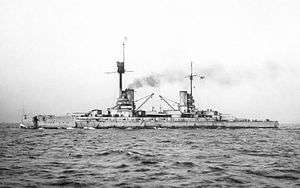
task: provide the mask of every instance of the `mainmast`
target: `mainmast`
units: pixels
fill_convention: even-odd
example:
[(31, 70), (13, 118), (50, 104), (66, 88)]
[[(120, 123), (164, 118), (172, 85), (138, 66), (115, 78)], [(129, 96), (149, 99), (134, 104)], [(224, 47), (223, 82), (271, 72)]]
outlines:
[(190, 92), (191, 93), (187, 94), (187, 111), (190, 112), (194, 111), (195, 108), (194, 103), (193, 94), (192, 96), (193, 92), (193, 81), (194, 77), (198, 77), (197, 76), (201, 78), (199, 79), (204, 79), (204, 76), (200, 76), (199, 74), (194, 74), (193, 71), (193, 63), (191, 60), (190, 69), (190, 75), (186, 76), (190, 79)]
[(190, 77), (190, 93), (192, 96), (192, 92), (193, 84), (192, 86), (193, 78), (195, 76), (197, 75), (194, 75), (193, 76), (193, 71), (192, 60), (191, 62), (191, 71), (189, 79)]

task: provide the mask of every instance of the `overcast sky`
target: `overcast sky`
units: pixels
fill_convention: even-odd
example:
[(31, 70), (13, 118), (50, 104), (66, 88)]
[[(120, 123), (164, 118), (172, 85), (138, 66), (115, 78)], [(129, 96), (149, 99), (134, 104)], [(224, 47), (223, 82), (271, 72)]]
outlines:
[[(126, 69), (135, 71), (124, 75), (125, 87), (137, 78), (157, 73), (162, 74), (180, 75), (184, 72), (188, 73), (190, 60), (194, 62), (195, 71), (207, 76), (204, 80), (195, 79), (194, 97), (198, 107), (202, 109), (210, 108), (241, 117), (254, 118), (268, 118), (285, 122), (300, 122), (300, 0), (248, 0), (240, 1), (220, 0), (194, 1), (156, 0), (146, 1), (138, 0), (134, 1), (66, 0), (49, 1), (45, 0), (0, 0), (0, 121), (18, 121), (23, 107), (25, 111), (33, 113), (61, 114), (77, 111), (86, 111), (96, 108), (104, 109), (114, 105), (118, 92), (118, 78), (116, 74), (105, 74), (104, 72), (116, 70), (116, 61), (123, 59), (121, 46), (124, 36), (128, 37), (126, 51)], [(173, 100), (178, 100), (178, 91), (188, 89), (188, 80), (182, 77), (182, 81), (162, 82), (158, 88), (144, 87), (137, 89), (136, 98), (142, 97), (152, 92), (159, 94)], [(154, 98), (153, 104), (159, 104), (158, 99)]]

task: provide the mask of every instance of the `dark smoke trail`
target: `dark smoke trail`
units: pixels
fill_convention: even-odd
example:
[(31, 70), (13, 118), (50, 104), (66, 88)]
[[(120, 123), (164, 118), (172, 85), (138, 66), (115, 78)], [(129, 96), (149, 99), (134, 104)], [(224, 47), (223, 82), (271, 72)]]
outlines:
[(160, 85), (160, 75), (158, 74), (154, 74), (140, 78), (135, 79), (132, 83), (128, 85), (128, 88), (136, 89), (139, 88), (146, 86), (155, 87), (159, 87)]
[(183, 72), (179, 71), (166, 71), (162, 73), (154, 73), (150, 75), (143, 77), (135, 79), (132, 83), (128, 85), (128, 88), (132, 88), (135, 89), (148, 86), (149, 87), (161, 87), (159, 86), (163, 83), (171, 83), (183, 81), (185, 76)]
[[(195, 73), (205, 77), (205, 80), (212, 84), (216, 84), (221, 86), (228, 87), (234, 86), (242, 83), (247, 81), (254, 80), (259, 78), (264, 79), (272, 77), (278, 76), (282, 70), (280, 66), (275, 63), (266, 62), (268, 63), (263, 64), (264, 68), (264, 74), (259, 74), (257, 70), (241, 70), (238, 72), (228, 72), (225, 67), (221, 64), (215, 64), (196, 70)], [(169, 70), (162, 73), (154, 73), (147, 76), (135, 79), (132, 83), (127, 86), (131, 88), (135, 89), (143, 87), (159, 87), (165, 83), (173, 83), (177, 82), (179, 83), (187, 81), (185, 77), (189, 74), (187, 70), (186, 72), (180, 71), (173, 71)]]

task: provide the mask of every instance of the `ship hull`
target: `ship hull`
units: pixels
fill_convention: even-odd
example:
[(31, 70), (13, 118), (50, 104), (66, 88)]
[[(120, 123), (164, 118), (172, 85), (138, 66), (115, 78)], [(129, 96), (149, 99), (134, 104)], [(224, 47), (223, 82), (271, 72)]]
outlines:
[(55, 117), (40, 118), (38, 122), (38, 126), (34, 126), (34, 123), (31, 121), (23, 121), (20, 125), (21, 128), (34, 128), (57, 129), (77, 128), (98, 129), (116, 128), (125, 129), (127, 128), (138, 129), (169, 128), (229, 128), (235, 129), (242, 128), (277, 128), (280, 124), (276, 121), (218, 121), (209, 119), (209, 120), (202, 118), (138, 118), (132, 117), (126, 118), (104, 117), (82, 117), (58, 116), (60, 117), (54, 116)]

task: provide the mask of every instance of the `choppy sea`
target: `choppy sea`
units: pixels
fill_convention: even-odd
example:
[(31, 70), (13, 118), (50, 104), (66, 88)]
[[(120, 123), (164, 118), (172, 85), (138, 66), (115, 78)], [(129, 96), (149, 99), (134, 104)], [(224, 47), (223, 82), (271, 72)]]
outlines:
[(0, 187), (137, 187), (300, 187), (300, 125), (283, 125), (278, 129), (160, 129), (130, 130), (108, 129), (87, 130), (83, 129), (61, 130), (33, 130), (19, 129), (16, 124), (0, 124)]

